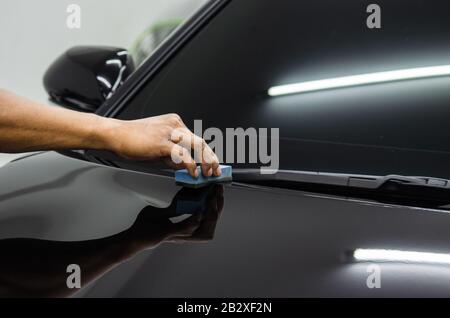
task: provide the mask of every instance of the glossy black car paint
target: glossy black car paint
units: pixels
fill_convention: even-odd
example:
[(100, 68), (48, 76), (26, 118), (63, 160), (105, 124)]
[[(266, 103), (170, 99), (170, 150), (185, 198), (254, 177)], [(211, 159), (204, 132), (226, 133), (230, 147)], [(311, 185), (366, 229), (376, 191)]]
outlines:
[[(264, 297), (331, 296), (379, 297), (384, 296), (450, 296), (449, 267), (444, 265), (404, 264), (398, 263), (380, 264), (382, 271), (382, 289), (367, 288), (367, 264), (353, 262), (346, 257), (347, 253), (358, 248), (378, 248), (442, 252), (450, 252), (450, 220), (448, 212), (380, 204), (310, 193), (235, 184), (224, 188), (224, 206), (217, 221), (214, 238), (204, 243), (196, 243), (187, 238), (185, 244), (167, 242), (157, 248), (153, 236), (167, 227), (151, 220), (144, 222), (144, 229), (136, 236), (126, 234), (146, 207), (152, 213), (169, 208), (180, 189), (172, 178), (122, 170), (67, 157), (57, 153), (43, 153), (13, 163), (0, 171), (1, 182), (0, 246), (3, 255), (8, 255), (1, 264), (1, 295), (69, 295), (89, 297)], [(56, 282), (63, 286), (67, 277), (65, 263), (89, 261), (84, 280), (85, 288), (78, 292), (55, 288)], [(57, 242), (65, 242), (64, 253), (53, 253), (52, 264), (60, 264), (41, 272)], [(40, 253), (33, 253), (28, 246), (39, 247)], [(24, 244), (17, 238), (33, 240), (31, 244)], [(168, 240), (163, 233), (157, 240)], [(52, 282), (48, 288), (44, 288), (46, 282)], [(46, 240), (40, 244), (34, 240)]]
[(44, 76), (44, 86), (51, 100), (59, 105), (81, 111), (94, 112), (108, 99), (112, 96), (115, 92), (134, 71), (135, 67), (132, 57), (125, 49), (108, 47), (79, 46), (70, 49), (59, 57), (49, 68)]
[[(202, 190), (197, 193), (184, 193), (170, 177), (122, 169), (104, 160), (94, 162), (82, 154), (69, 156), (58, 153), (48, 152), (18, 160), (0, 169), (0, 251), (5, 257), (0, 266), (0, 295), (26, 296), (127, 297), (240, 297), (353, 296), (359, 297), (450, 296), (450, 268), (446, 265), (433, 265), (410, 263), (381, 263), (381, 289), (368, 289), (368, 264), (354, 262), (347, 254), (359, 248), (368, 248), (450, 253), (450, 218), (447, 211), (392, 205), (344, 197), (234, 183), (224, 187), (223, 194), (220, 189)], [(157, 71), (156, 65), (164, 59), (162, 52), (158, 60), (151, 60), (130, 79), (108, 103), (115, 103), (109, 115), (118, 107), (124, 106), (138, 83)], [(87, 265), (81, 291), (66, 290), (66, 266), (72, 263)], [(186, 201), (194, 203), (196, 213), (186, 222), (176, 218), (179, 204)], [(224, 5), (225, 1), (215, 1), (213, 6)], [(202, 15), (202, 24), (208, 19)]]

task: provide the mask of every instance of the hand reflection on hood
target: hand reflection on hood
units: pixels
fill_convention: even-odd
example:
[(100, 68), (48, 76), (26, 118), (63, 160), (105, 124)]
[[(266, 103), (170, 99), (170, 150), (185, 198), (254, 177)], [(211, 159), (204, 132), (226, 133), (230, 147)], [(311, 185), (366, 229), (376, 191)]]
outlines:
[[(91, 241), (73, 242), (61, 242), (30, 239), (14, 239), (0, 240), (0, 251), (1, 255), (0, 270), (0, 296), (7, 297), (58, 297), (69, 296), (79, 290), (69, 290), (66, 283), (68, 275), (66, 271), (68, 264), (78, 264), (81, 269), (82, 287), (87, 285), (124, 261), (133, 257), (142, 251), (155, 248), (165, 242), (173, 242), (180, 243), (209, 241), (213, 239), (216, 225), (224, 205), (223, 186), (215, 185), (200, 190), (182, 189), (175, 197), (168, 209), (159, 209), (151, 206), (144, 208), (131, 228), (113, 236)], [(172, 222), (174, 218), (183, 215), (191, 215), (180, 222)]]

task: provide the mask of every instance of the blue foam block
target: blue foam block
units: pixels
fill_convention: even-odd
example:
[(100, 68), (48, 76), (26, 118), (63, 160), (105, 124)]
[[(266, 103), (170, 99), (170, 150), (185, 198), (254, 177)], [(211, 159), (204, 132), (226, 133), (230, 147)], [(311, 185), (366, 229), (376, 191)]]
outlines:
[(201, 172), (201, 167), (196, 168), (199, 170), (199, 177), (196, 179), (190, 176), (187, 170), (180, 170), (175, 173), (175, 177), (176, 183), (185, 186), (195, 188), (199, 188), (207, 185), (213, 183), (217, 183), (232, 182), (232, 166), (221, 166), (222, 174), (220, 177), (205, 177)]

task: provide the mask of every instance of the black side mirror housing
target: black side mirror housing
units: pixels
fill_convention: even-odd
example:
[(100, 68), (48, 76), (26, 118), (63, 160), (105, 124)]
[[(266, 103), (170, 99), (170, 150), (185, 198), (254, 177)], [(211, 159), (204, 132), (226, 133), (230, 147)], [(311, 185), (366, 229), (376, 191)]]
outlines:
[(135, 70), (135, 65), (133, 59), (127, 50), (109, 47), (79, 46), (70, 49), (57, 59), (49, 68), (44, 77), (44, 86), (52, 102), (65, 107), (79, 111), (88, 112), (95, 112), (105, 101), (111, 97), (114, 93)]

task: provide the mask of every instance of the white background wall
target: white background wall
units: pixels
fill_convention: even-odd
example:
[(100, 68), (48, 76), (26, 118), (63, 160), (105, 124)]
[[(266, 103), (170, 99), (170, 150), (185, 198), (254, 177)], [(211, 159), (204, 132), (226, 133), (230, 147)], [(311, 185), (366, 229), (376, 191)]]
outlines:
[[(42, 77), (46, 69), (53, 60), (69, 47), (81, 44), (91, 44), (108, 45), (129, 48), (138, 35), (149, 25), (155, 22), (169, 18), (187, 17), (206, 0), (201, 0), (0, 0), (0, 86), (42, 101), (47, 98), (42, 87)], [(68, 15), (67, 8), (70, 3), (75, 3), (81, 6), (82, 12), (82, 29), (67, 29), (66, 20)]]
[[(129, 48), (137, 37), (147, 26), (162, 20), (174, 18), (186, 18), (208, 0), (0, 0), (0, 87), (10, 90), (41, 102), (46, 102), (47, 98), (42, 85), (42, 78), (45, 71), (54, 59), (70, 47), (77, 45), (108, 45)], [(82, 11), (82, 24), (81, 29), (68, 29), (66, 25), (68, 4), (80, 4)], [(0, 156), (0, 163), (10, 157)]]

